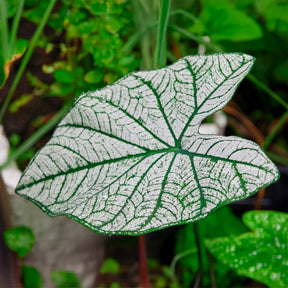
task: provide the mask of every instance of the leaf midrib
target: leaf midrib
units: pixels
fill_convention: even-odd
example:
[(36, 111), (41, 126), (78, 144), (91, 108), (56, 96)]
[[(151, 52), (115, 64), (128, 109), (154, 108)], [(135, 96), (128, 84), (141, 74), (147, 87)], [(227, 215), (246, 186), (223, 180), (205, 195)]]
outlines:
[(222, 161), (231, 163), (235, 164), (248, 165), (255, 168), (260, 169), (267, 172), (267, 170), (254, 164), (246, 162), (236, 160), (232, 160), (228, 158), (217, 156), (210, 155), (187, 151), (177, 147), (171, 147), (173, 148), (154, 150), (148, 151), (144, 153), (135, 154), (117, 158), (105, 160), (98, 162), (94, 163), (90, 163), (84, 166), (73, 168), (67, 171), (62, 171), (56, 174), (50, 175), (38, 180), (30, 182), (29, 184), (25, 184), (17, 187), (16, 192), (26, 189), (45, 181), (58, 177), (65, 175), (70, 174), (76, 173), (85, 169), (90, 169), (94, 168), (98, 166), (114, 163), (125, 160), (132, 159), (136, 157), (147, 157), (163, 153), (168, 153), (183, 154), (193, 158), (195, 157), (206, 158), (216, 161)]

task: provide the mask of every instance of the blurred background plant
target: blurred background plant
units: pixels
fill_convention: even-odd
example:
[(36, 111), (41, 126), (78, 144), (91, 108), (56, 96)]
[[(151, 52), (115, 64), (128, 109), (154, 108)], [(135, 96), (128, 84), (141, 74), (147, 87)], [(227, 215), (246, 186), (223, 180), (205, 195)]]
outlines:
[[(0, 79), (0, 121), (10, 141), (11, 149), (9, 160), (17, 160), (19, 168), (24, 169), (36, 151), (48, 141), (54, 127), (67, 111), (75, 99), (84, 92), (97, 89), (110, 84), (133, 70), (142, 69), (153, 69), (157, 37), (158, 24), (165, 25), (158, 20), (161, 13), (159, 0), (49, 0), (16, 0), (10, 1), (0, 0), (1, 11)], [(181, 57), (200, 53), (241, 52), (253, 55), (257, 59), (252, 72), (238, 89), (232, 101), (223, 109), (229, 119), (225, 134), (239, 135), (255, 141), (261, 145), (270, 158), (279, 165), (288, 165), (288, 99), (287, 95), (288, 81), (288, 2), (284, 0), (184, 0), (171, 2), (171, 8), (167, 31), (167, 45), (163, 45), (169, 64)], [(194, 235), (189, 226), (178, 229), (175, 252), (178, 256), (186, 253), (184, 247), (189, 246), (188, 253), (193, 254), (195, 243), (188, 241)], [(183, 278), (184, 287), (189, 287), (197, 265), (186, 257), (178, 262)], [(199, 224), (201, 237), (208, 238), (231, 236), (232, 232), (224, 231), (218, 235), (214, 225), (208, 232), (205, 227), (210, 223), (208, 218), (206, 225)], [(232, 284), (235, 275), (217, 264), (214, 268), (223, 271), (218, 275), (220, 283), (229, 274), (228, 286)], [(209, 255), (203, 252), (203, 271), (209, 271)], [(203, 277), (203, 284), (210, 285), (212, 281)], [(259, 197), (258, 209), (264, 196), (264, 191)], [(237, 233), (241, 234), (246, 227), (242, 226)], [(215, 219), (222, 216), (215, 213)]]

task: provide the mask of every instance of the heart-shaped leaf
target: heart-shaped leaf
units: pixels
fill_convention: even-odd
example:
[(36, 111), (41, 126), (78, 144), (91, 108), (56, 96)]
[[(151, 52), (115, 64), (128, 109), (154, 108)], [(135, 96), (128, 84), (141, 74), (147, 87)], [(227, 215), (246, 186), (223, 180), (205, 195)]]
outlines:
[(34, 158), (22, 176), (17, 188), (17, 192), (35, 203), (50, 216), (66, 215), (100, 233), (136, 235), (170, 226), (198, 220), (205, 217), (213, 210), (233, 201), (248, 197), (259, 189), (268, 185), (278, 178), (278, 170), (257, 145), (241, 138), (206, 135), (200, 135), (198, 131), (201, 121), (209, 115), (222, 108), (231, 98), (238, 85), (252, 67), (255, 58), (244, 54), (220, 54), (204, 56), (187, 56), (169, 67), (158, 70), (132, 73), (113, 84), (100, 90), (82, 95), (59, 125), (50, 141)]
[(243, 215), (243, 220), (246, 225), (256, 231), (243, 234), (237, 237), (224, 237), (205, 241), (206, 245), (214, 256), (222, 262), (228, 265), (239, 274), (253, 279), (274, 288), (288, 287), (288, 255), (287, 251), (288, 229), (288, 214), (274, 211), (249, 211)]

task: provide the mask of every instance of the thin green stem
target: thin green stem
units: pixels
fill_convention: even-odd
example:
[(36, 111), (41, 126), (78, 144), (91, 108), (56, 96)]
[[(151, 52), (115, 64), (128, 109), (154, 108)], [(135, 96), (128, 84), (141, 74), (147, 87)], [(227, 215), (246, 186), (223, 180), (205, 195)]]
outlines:
[(4, 61), (3, 61), (4, 63), (8, 60), (9, 56), (8, 33), (9, 35), (8, 25), (7, 12), (7, 8), (6, 1), (4, 0), (0, 0), (0, 19), (1, 27), (0, 31), (1, 35), (2, 56)]
[(197, 252), (197, 250), (195, 249), (190, 249), (176, 255), (173, 259), (170, 266), (170, 274), (172, 281), (176, 283), (178, 286), (178, 283), (176, 275), (176, 265), (178, 261), (182, 258), (187, 256), (191, 254), (196, 254)]
[(273, 153), (269, 151), (265, 151), (265, 153), (272, 161), (276, 162), (281, 165), (284, 165), (288, 166), (288, 159), (284, 157), (277, 154)]
[(48, 122), (42, 126), (29, 138), (24, 142), (23, 142), (21, 146), (17, 148), (17, 149), (13, 154), (9, 155), (9, 156), (6, 162), (0, 166), (0, 171), (8, 165), (11, 161), (16, 160), (19, 156), (20, 155), (29, 149), (36, 143), (48, 132), (55, 126), (58, 124), (58, 123), (68, 111), (69, 110), (71, 106), (71, 102), (69, 102), (59, 110), (55, 116)]
[(149, 31), (156, 27), (158, 27), (157, 26), (159, 22), (157, 21), (145, 27), (141, 30), (136, 32), (135, 34), (131, 36), (122, 48), (122, 51), (125, 55), (131, 52), (132, 50), (139, 42), (142, 36), (146, 34)]
[(158, 27), (157, 43), (156, 46), (154, 62), (154, 68), (160, 68), (166, 66), (167, 56), (167, 42), (166, 35), (169, 18), (171, 5), (171, 0), (161, 0), (160, 3), (161, 3), (160, 10), (160, 21)]
[(288, 117), (288, 109), (287, 111), (283, 113), (283, 114), (279, 120), (270, 133), (266, 137), (262, 146), (262, 147), (264, 150), (268, 148), (271, 143), (285, 123)]
[(175, 15), (180, 14), (186, 17), (196, 23), (199, 23), (200, 22), (198, 18), (191, 13), (188, 12), (182, 9), (174, 9), (176, 10), (172, 10), (170, 14), (170, 16), (171, 16)]
[(253, 75), (248, 73), (247, 78), (252, 82), (259, 88), (263, 91), (265, 92), (280, 104), (288, 110), (288, 103), (283, 100), (280, 96), (273, 91), (262, 82)]
[[(146, 29), (142, 27), (146, 27), (152, 25), (157, 21), (158, 21), (157, 17), (158, 11), (158, 6), (156, 1), (150, 1), (152, 0), (147, 1), (133, 0), (133, 9), (136, 28), (136, 31), (142, 31)], [(153, 69), (154, 65), (153, 61), (154, 55), (152, 54), (155, 49), (156, 36), (155, 29), (151, 29), (144, 31), (147, 33), (143, 33), (139, 39), (140, 42), (141, 58), (142, 59), (141, 68), (147, 70)]]
[(188, 38), (200, 44), (204, 45), (208, 48), (214, 52), (221, 53), (224, 51), (218, 46), (216, 46), (216, 45), (204, 40), (202, 37), (197, 36), (182, 28), (176, 25), (170, 24), (169, 27), (176, 31), (177, 31)]
[(199, 266), (195, 279), (193, 288), (195, 288), (199, 287), (200, 284), (201, 286), (202, 272), (203, 268), (202, 267), (202, 253), (201, 249), (200, 236), (198, 227), (198, 223), (196, 222), (193, 223), (194, 229), (195, 239), (197, 248), (198, 262)]
[(12, 26), (11, 28), (9, 48), (10, 53), (14, 53), (15, 48), (14, 46), (16, 42), (17, 34), (18, 29), (22, 13), (24, 5), (25, 0), (20, 0), (18, 6), (16, 14), (13, 20)]
[(44, 27), (47, 22), (51, 12), (57, 0), (51, 0), (42, 18), (40, 23), (31, 40), (27, 50), (24, 56), (20, 66), (15, 77), (8, 94), (1, 108), (0, 113), (0, 125), (2, 122), (2, 120), (5, 112), (8, 106), (14, 92), (22, 76), (27, 65), (36, 46), (38, 40), (42, 32)]
[(211, 284), (211, 288), (217, 288), (216, 278), (215, 275), (215, 271), (213, 263), (213, 259), (211, 253), (207, 250), (206, 249), (207, 256), (208, 254), (209, 264), (209, 268), (210, 278)]

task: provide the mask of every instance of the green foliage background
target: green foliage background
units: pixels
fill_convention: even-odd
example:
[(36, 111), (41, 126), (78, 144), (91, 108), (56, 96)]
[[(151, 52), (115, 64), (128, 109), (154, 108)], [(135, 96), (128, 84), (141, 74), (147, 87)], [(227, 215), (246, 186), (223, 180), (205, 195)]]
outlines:
[[(73, 1), (57, 0), (44, 31), (35, 44), (48, 58), (52, 57), (48, 63), (43, 60), (42, 71), (47, 77), (35, 75), (30, 72), (24, 75), (31, 87), (31, 92), (13, 98), (9, 107), (9, 113), (16, 116), (33, 102), (39, 99), (44, 102), (57, 98), (63, 107), (84, 92), (97, 89), (111, 83), (134, 70), (152, 68), (156, 43), (159, 0), (120, 0), (98, 1), (80, 0)], [(236, 96), (237, 103), (265, 136), (272, 132), (273, 126), (288, 109), (286, 89), (288, 81), (287, 75), (288, 62), (287, 58), (288, 36), (288, 3), (284, 0), (244, 0), (221, 0), (217, 1), (205, 0), (185, 1), (172, 1), (167, 33), (167, 51), (168, 61), (172, 62), (183, 56), (196, 54), (202, 49), (199, 44), (204, 43), (206, 47), (205, 53), (223, 52), (241, 52), (253, 55), (257, 59), (253, 72), (260, 81), (260, 86), (247, 81), (245, 91)], [(34, 30), (33, 25), (39, 25), (50, 1), (25, 0), (20, 23), (28, 21)], [(23, 54), (31, 36), (25, 34), (19, 25), (18, 36), (13, 42), (8, 54), (3, 41), (0, 50), (1, 67), (14, 56)], [(273, 160), (288, 164), (287, 146), (287, 128), (272, 136), (278, 147), (270, 156)], [(42, 114), (26, 123), (30, 126), (29, 131), (20, 133), (20, 140), (16, 145), (12, 140), (12, 146), (16, 148), (36, 130), (46, 123)], [(11, 22), (17, 16), (20, 0), (7, 1), (7, 19)], [(6, 27), (2, 21), (0, 33), (9, 40), (13, 27)], [(31, 158), (31, 153), (20, 158), (20, 166), (24, 167)], [(268, 87), (276, 93), (278, 98), (269, 97), (261, 85)], [(1, 84), (5, 79), (5, 73), (1, 70)], [(13, 138), (18, 129), (7, 134)], [(233, 134), (239, 134), (239, 130), (234, 127)], [(4, 98), (0, 91), (0, 106)]]

